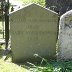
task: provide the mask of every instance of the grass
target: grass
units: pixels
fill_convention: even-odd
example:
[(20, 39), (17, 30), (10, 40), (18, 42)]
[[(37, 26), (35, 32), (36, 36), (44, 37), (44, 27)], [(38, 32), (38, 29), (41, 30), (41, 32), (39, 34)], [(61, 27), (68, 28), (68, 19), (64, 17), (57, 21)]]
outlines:
[(36, 56), (42, 59), (40, 63), (38, 64), (40, 65), (34, 65), (36, 64), (28, 63), (33, 67), (30, 67), (31, 72), (72, 72), (72, 60), (64, 61), (55, 61), (57, 60), (52, 61), (54, 60), (50, 61), (46, 60), (46, 59), (41, 57), (41, 56), (38, 55)]
[(28, 71), (20, 66), (10, 62), (5, 62), (7, 61), (0, 60), (0, 72), (28, 72)]
[[(21, 67), (21, 65), (17, 65), (18, 64), (12, 63), (12, 58), (11, 58), (11, 54), (9, 54), (7, 55), (7, 59), (5, 60), (2, 57), (3, 56), (3, 52), (5, 51), (4, 48), (2, 48), (2, 46), (0, 46), (0, 72), (29, 72), (27, 69), (24, 68), (24, 67)], [(3, 47), (4, 47), (4, 46)]]

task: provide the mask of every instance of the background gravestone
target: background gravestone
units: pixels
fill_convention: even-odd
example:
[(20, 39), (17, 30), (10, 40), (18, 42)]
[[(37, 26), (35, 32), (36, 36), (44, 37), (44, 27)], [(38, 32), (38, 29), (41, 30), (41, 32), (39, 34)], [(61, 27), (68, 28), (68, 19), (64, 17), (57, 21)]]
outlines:
[(33, 55), (36, 54), (38, 54), (43, 57), (48, 58), (52, 58), (50, 57), (54, 58), (56, 53), (56, 47), (57, 31), (58, 19), (58, 15), (55, 13), (42, 7), (35, 4), (31, 4), (31, 5), (25, 7), (21, 9), (10, 14), (10, 25), (11, 41), (11, 46), (13, 54), (13, 61), (17, 62), (21, 62), (28, 59), (33, 59)]
[(60, 21), (60, 25), (59, 38), (59, 47), (60, 45), (59, 52), (59, 56), (57, 56), (61, 59), (72, 59), (72, 10), (71, 10), (67, 12), (61, 16)]

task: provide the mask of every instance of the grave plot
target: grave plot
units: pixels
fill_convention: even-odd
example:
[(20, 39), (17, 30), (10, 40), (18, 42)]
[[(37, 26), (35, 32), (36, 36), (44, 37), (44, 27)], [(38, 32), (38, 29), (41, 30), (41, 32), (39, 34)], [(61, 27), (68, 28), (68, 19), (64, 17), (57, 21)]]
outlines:
[(44, 8), (40, 6), (35, 4), (30, 4), (32, 5), (29, 5), (10, 14), (10, 28), (11, 42), (11, 46), (13, 54), (13, 61), (16, 62), (24, 62), (24, 60), (26, 60), (30, 59), (34, 60), (34, 59), (33, 55), (35, 54), (39, 54), (41, 56), (45, 58), (55, 58), (56, 52), (56, 44), (57, 34), (58, 18), (58, 14), (50, 10)]

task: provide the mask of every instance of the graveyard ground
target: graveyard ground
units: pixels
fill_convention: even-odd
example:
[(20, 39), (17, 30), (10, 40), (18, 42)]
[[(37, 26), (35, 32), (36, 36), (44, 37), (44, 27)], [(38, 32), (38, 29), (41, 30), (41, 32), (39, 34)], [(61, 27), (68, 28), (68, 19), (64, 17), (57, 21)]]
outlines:
[[(27, 63), (23, 64), (25, 63), (21, 64), (17, 64), (12, 62), (12, 59), (11, 54), (8, 54), (6, 60), (4, 60), (2, 56), (3, 56), (3, 53), (5, 49), (4, 50), (5, 45), (0, 45), (0, 72), (72, 72), (72, 61), (58, 61), (60, 62), (54, 61), (48, 61), (45, 59), (43, 57), (41, 63), (37, 64), (39, 65), (35, 65), (31, 63), (25, 64)], [(2, 24), (0, 21), (0, 38), (2, 38), (2, 32), (3, 26), (2, 28)], [(45, 64), (43, 66), (43, 63), (47, 63)]]

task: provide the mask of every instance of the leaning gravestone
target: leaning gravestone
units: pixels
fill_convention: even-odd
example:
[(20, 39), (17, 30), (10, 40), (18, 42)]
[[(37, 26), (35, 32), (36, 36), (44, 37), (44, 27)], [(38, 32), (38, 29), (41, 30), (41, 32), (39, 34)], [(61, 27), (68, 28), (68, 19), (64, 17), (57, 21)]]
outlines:
[(67, 12), (61, 16), (60, 21), (60, 25), (59, 38), (59, 44), (60, 48), (59, 49), (59, 53), (58, 57), (61, 59), (66, 59), (64, 60), (68, 59), (72, 59), (72, 10), (71, 10)]
[(13, 54), (13, 61), (16, 62), (21, 62), (28, 59), (33, 59), (33, 55), (36, 54), (38, 54), (43, 57), (48, 58), (55, 57), (56, 51), (56, 46), (57, 32), (58, 18), (58, 14), (56, 14), (56, 13), (46, 9), (40, 6), (35, 4), (30, 4), (32, 5), (29, 5), (21, 9), (10, 14), (10, 26), (11, 42), (11, 46)]

